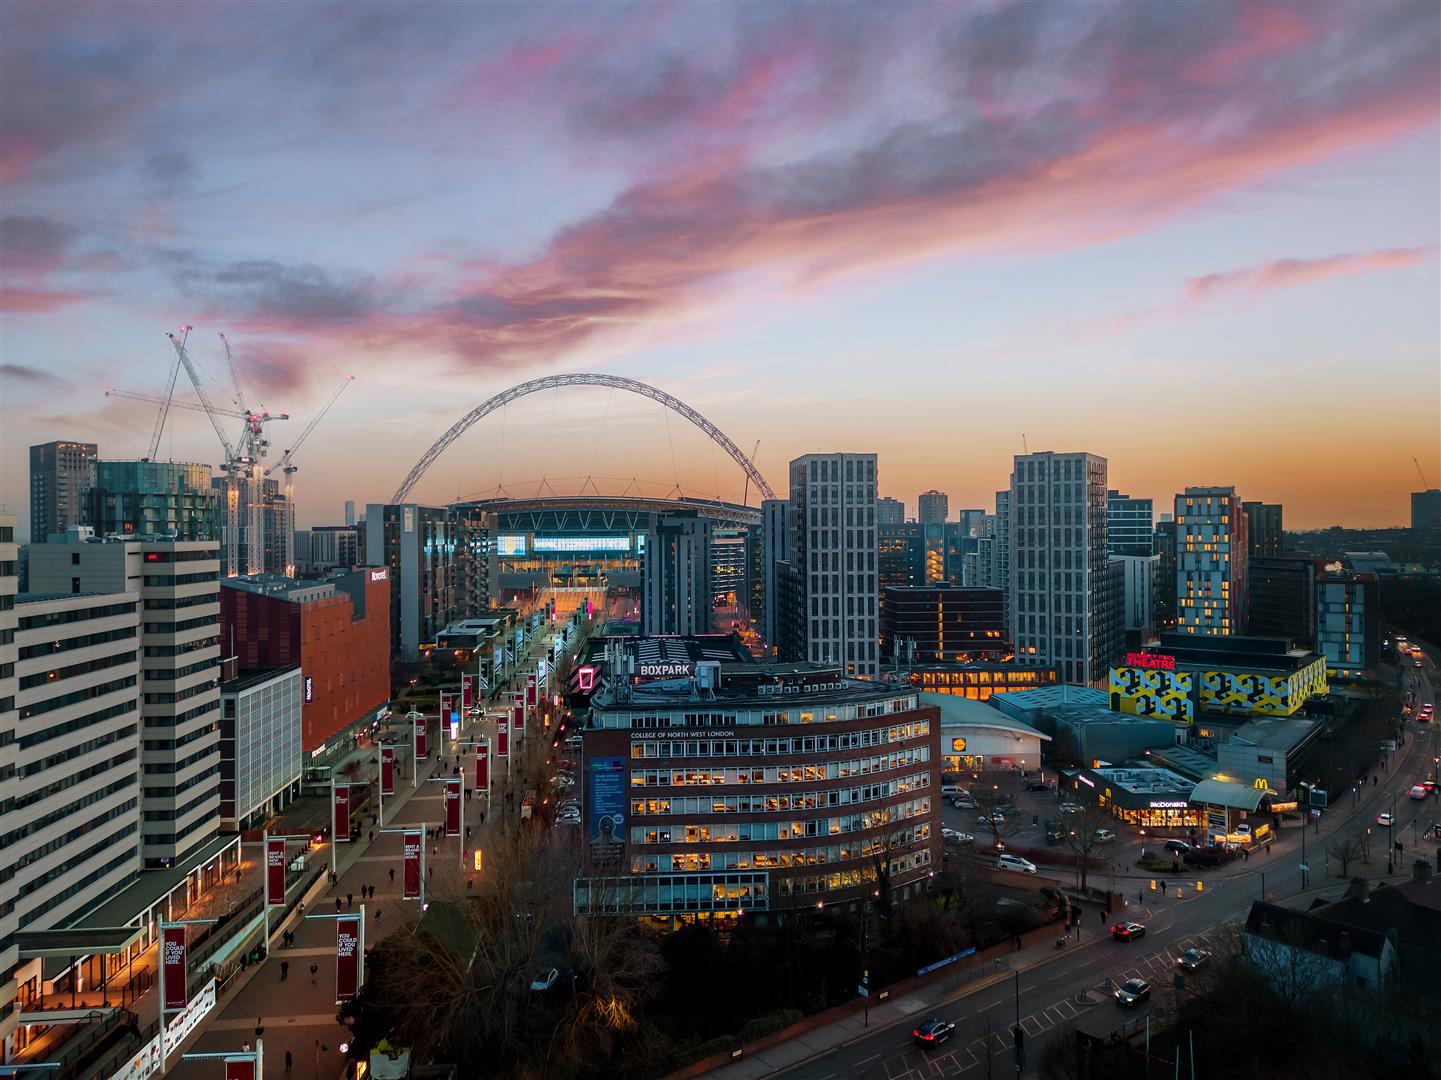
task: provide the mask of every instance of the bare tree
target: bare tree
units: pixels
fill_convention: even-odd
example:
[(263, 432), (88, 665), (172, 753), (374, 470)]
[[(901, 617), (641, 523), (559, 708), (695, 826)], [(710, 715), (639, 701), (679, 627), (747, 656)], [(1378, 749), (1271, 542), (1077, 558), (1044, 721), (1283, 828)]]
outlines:
[(1079, 886), (1083, 891), (1087, 886), (1089, 873), (1095, 867), (1112, 862), (1106, 856), (1109, 847), (1115, 843), (1114, 834), (1110, 828), (1116, 821), (1111, 814), (1099, 805), (1082, 805), (1080, 811), (1062, 816), (1063, 844), (1075, 856)]
[(971, 788), (972, 796), (977, 805), (978, 812), (977, 827), (991, 835), (991, 853), (1003, 849), (1004, 839), (1019, 831), (1021, 824), (1016, 812), (1014, 795), (1017, 789), (1016, 778), (1008, 774), (987, 774)]
[(1339, 876), (1343, 878), (1348, 877), (1349, 867), (1352, 861), (1361, 854), (1364, 843), (1359, 835), (1354, 833), (1337, 836), (1326, 849), (1337, 860), (1339, 867)]

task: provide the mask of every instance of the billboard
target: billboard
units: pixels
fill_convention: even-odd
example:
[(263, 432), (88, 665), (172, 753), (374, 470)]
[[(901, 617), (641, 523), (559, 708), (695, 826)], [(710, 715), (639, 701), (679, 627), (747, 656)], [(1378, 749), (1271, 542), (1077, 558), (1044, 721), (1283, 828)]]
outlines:
[(475, 790), (483, 792), (489, 790), (489, 748), (487, 744), (483, 743), (476, 747), (475, 770)]
[(497, 719), (497, 756), (501, 758), (509, 758), (509, 722), (506, 718)]
[(462, 812), (463, 784), (462, 779), (446, 779), (445, 784), (444, 804), (445, 810), (445, 833), (447, 837), (459, 836), (462, 830), (461, 823)]
[(414, 754), (417, 761), (428, 759), (428, 731), (426, 718), (422, 716), (416, 719), (414, 727)]
[(502, 557), (518, 557), (526, 555), (526, 536), (522, 534), (504, 534), (496, 536), (495, 554)]
[(424, 836), (420, 830), (406, 831), (403, 835), (403, 899), (416, 899), (420, 898), (422, 873), (421, 866), (424, 843)]
[(463, 673), (461, 682), (462, 688), (462, 704), (464, 709), (469, 710), (474, 705), (474, 699), (472, 675)]
[(160, 945), (164, 984), (164, 1008), (168, 1011), (181, 1011), (186, 1008), (188, 1001), (186, 928), (182, 926), (164, 926), (161, 930)]
[(333, 784), (333, 823), (334, 829), (333, 838), (335, 842), (347, 842), (351, 840), (350, 825), (350, 784), (346, 783)]
[(360, 944), (361, 924), (358, 916), (335, 919), (337, 935), (336, 940), (337, 973), (336, 1002), (339, 1003), (355, 996), (360, 986), (361, 949)]
[(270, 906), (285, 906), (286, 844), (284, 839), (267, 838), (265, 843), (266, 887), (266, 903)]
[(393, 796), (395, 792), (394, 778), (395, 774), (394, 747), (387, 745), (383, 745), (380, 749), (380, 794), (386, 796)]
[(622, 757), (597, 757), (586, 761), (586, 795), (587, 837), (591, 845), (593, 862), (607, 863), (619, 860), (624, 842), (624, 830), (626, 806), (626, 759)]
[(513, 694), (512, 717), (512, 724), (515, 730), (518, 734), (524, 731), (525, 713), (524, 695), (520, 693)]

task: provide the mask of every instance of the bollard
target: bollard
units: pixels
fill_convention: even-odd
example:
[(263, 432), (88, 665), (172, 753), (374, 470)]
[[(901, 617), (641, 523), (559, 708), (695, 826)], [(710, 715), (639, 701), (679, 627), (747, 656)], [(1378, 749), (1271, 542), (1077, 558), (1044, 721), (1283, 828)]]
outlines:
[(1176, 899), (1182, 899), (1183, 893), (1182, 895), (1182, 890), (1179, 886), (1176, 891)]
[(1152, 892), (1156, 891), (1157, 887), (1157, 883), (1155, 879), (1150, 879), (1149, 887)]
[(1199, 893), (1204, 891), (1204, 883), (1199, 880), (1196, 883), (1196, 891)]

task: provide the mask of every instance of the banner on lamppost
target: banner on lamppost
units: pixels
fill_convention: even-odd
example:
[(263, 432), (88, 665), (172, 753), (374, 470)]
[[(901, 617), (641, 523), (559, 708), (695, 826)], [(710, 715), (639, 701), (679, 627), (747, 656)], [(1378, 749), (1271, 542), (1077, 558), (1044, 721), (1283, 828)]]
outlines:
[(225, 1080), (256, 1080), (256, 1069), (254, 1057), (238, 1057), (236, 1058), (227, 1058), (224, 1063), (225, 1071), (224, 1076)]
[(349, 782), (334, 784), (333, 787), (334, 841), (339, 842), (347, 842), (351, 841), (350, 818), (350, 787)]
[(285, 839), (267, 838), (265, 845), (266, 885), (266, 903), (271, 906), (285, 906), (286, 849)]
[(384, 744), (380, 749), (380, 794), (384, 796), (393, 796), (395, 792), (395, 768), (394, 747)]
[(479, 792), (489, 791), (489, 748), (487, 744), (482, 743), (476, 747), (475, 772), (475, 789)]
[(446, 779), (445, 784), (445, 794), (444, 798), (445, 812), (445, 833), (447, 837), (459, 836), (462, 830), (461, 823), (462, 811), (463, 783), (462, 779)]
[(164, 1008), (169, 1011), (184, 1011), (188, 1002), (186, 928), (182, 926), (162, 926), (160, 945), (165, 991)]
[(419, 899), (421, 890), (421, 862), (424, 839), (423, 832), (418, 831), (406, 831), (403, 835), (403, 899)]
[(340, 1002), (355, 996), (359, 989), (360, 967), (360, 921), (358, 917), (344, 917), (335, 920), (337, 932), (336, 942), (337, 972), (336, 1001)]
[(473, 689), (472, 676), (469, 674), (462, 674), (462, 700), (463, 708), (468, 711), (473, 705)]
[(428, 731), (426, 717), (418, 716), (415, 721), (414, 733), (415, 755), (417, 761), (428, 759)]
[(537, 678), (535, 674), (527, 674), (525, 703), (527, 708), (534, 708), (537, 703)]
[(453, 709), (453, 694), (442, 692), (440, 695), (440, 703), (441, 723), (442, 729), (451, 722), (451, 716)]
[(513, 695), (512, 716), (512, 725), (518, 735), (524, 732), (525, 714), (524, 694), (518, 692)]
[(497, 756), (506, 759), (509, 755), (509, 720), (500, 717), (497, 721)]

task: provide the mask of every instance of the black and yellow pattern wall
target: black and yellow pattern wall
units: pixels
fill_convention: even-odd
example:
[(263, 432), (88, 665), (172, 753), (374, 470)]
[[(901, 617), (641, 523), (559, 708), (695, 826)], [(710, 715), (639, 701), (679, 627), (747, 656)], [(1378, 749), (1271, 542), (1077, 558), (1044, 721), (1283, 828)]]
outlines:
[(1329, 691), (1325, 659), (1319, 659), (1286, 675), (1233, 671), (1205, 670), (1196, 672), (1128, 667), (1111, 668), (1109, 684), (1112, 708), (1129, 714), (1189, 724), (1195, 722), (1194, 701), (1205, 711), (1245, 715), (1288, 716), (1295, 714), (1309, 698)]
[(1121, 712), (1144, 717), (1168, 720), (1177, 723), (1189, 724), (1195, 721), (1192, 693), (1194, 676), (1189, 672), (1132, 667), (1117, 667), (1110, 670), (1109, 689), (1112, 708)]

